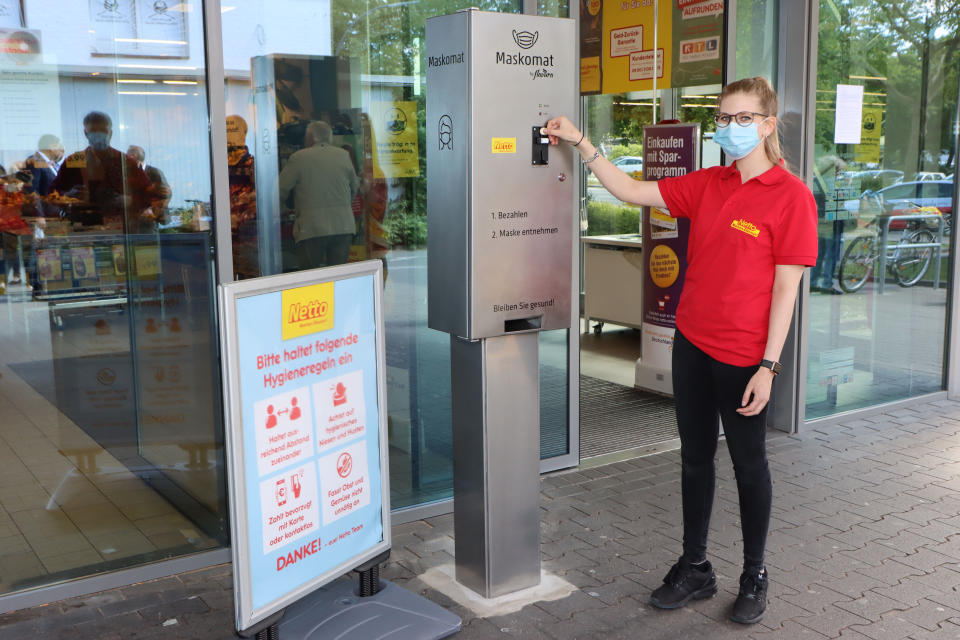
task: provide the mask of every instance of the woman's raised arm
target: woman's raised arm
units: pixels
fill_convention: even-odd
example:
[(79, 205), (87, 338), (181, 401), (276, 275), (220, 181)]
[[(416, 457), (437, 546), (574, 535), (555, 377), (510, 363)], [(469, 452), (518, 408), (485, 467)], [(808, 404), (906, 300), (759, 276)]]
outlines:
[(606, 189), (615, 197), (630, 204), (662, 207), (666, 206), (656, 182), (639, 180), (633, 178), (622, 171), (601, 155), (594, 145), (563, 115), (550, 120), (541, 131), (550, 137), (551, 144), (557, 145), (562, 140), (574, 146), (590, 169)]

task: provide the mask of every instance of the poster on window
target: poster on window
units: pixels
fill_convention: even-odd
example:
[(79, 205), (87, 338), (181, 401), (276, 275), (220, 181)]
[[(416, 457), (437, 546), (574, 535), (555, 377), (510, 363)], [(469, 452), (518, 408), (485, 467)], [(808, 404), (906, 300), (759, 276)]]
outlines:
[(722, 81), (723, 58), (722, 54), (723, 40), (723, 16), (725, 0), (678, 0), (673, 4), (672, 13), (673, 32), (672, 43), (672, 85), (676, 87), (718, 84)]
[[(655, 84), (658, 89), (670, 88), (672, 62), (671, 55), (672, 22), (671, 1), (659, 0), (656, 8), (653, 1), (583, 0), (586, 4), (581, 6), (581, 94), (600, 93), (606, 94), (651, 90)], [(597, 26), (602, 25), (598, 39)], [(587, 18), (586, 28), (583, 19), (584, 14)]]
[(185, 4), (172, 0), (137, 0), (137, 29), (138, 35), (137, 56), (188, 58), (189, 54), (187, 36), (186, 13), (182, 8)]
[(0, 0), (0, 28), (21, 28), (25, 26), (23, 22), (23, 13), (21, 0)]
[(580, 0), (580, 89), (582, 95), (601, 94), (602, 86), (603, 26), (603, 0)]
[(56, 65), (43, 63), (41, 35), (39, 31), (0, 27), (0, 105), (0, 149), (29, 151), (36, 150), (37, 139), (49, 133), (62, 139), (61, 123), (59, 71)]
[(855, 146), (855, 161), (865, 163), (880, 163), (881, 157), (882, 125), (884, 113), (884, 107), (864, 106), (862, 113), (860, 143)]
[(379, 170), (383, 177), (390, 178), (416, 177), (420, 175), (418, 144), (418, 130), (417, 101), (380, 101), (374, 103), (371, 108), (375, 140), (373, 158), (375, 176)]
[(89, 0), (89, 29), (92, 55), (112, 55), (169, 58), (185, 58), (189, 56), (186, 20), (186, 13), (183, 9), (184, 4), (168, 0)]
[(136, 51), (136, 41), (137, 37), (135, 7), (134, 0), (89, 0), (89, 32), (93, 55), (113, 55), (117, 54), (126, 55)]

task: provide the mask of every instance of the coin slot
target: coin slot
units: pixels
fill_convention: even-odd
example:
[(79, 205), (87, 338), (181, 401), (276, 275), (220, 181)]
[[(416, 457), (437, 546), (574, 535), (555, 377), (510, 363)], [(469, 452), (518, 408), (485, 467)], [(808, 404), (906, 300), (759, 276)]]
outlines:
[(548, 165), (549, 161), (549, 137), (541, 133), (542, 125), (537, 125), (532, 128), (532, 165)]

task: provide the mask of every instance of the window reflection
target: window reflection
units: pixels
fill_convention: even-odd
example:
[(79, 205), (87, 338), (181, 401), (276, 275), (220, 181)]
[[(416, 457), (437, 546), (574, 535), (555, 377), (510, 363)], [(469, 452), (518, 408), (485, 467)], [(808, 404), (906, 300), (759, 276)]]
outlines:
[(200, 13), (171, 12), (166, 5), (135, 13), (133, 3), (55, 3), (48, 0), (23, 0), (21, 14), (0, 16), (0, 230), (3, 266), (0, 277), (0, 522), (4, 543), (0, 552), (0, 595), (225, 545), (226, 515), (223, 497), (222, 428), (218, 416), (211, 260), (210, 169)]
[[(915, 3), (901, 13), (880, 2), (855, 3), (841, 2), (820, 13), (814, 147), (813, 187), (818, 206), (819, 261), (811, 273), (806, 418), (815, 418), (937, 391), (943, 388), (944, 339), (948, 292), (948, 265), (956, 157), (954, 124), (957, 116), (957, 78), (941, 70), (956, 67), (955, 19), (939, 5)], [(858, 95), (859, 111), (839, 104), (846, 93)]]
[[(241, 278), (285, 272), (348, 261), (383, 260), (386, 277), (384, 292), (392, 502), (395, 509), (452, 496), (452, 446), (450, 400), (449, 337), (426, 327), (426, 236), (425, 95), (423, 53), (425, 19), (474, 5), (455, 2), (358, 4), (346, 1), (288, 2), (235, 2), (236, 9), (223, 14), (226, 92), (231, 168), (231, 207), (235, 276)], [(566, 451), (566, 415), (545, 451), (554, 454)], [(484, 10), (516, 12), (521, 9), (517, 1), (489, 0), (480, 4)], [(557, 395), (566, 393), (563, 369), (551, 377)], [(564, 343), (558, 338), (558, 349), (565, 353)], [(557, 360), (565, 370), (565, 356)]]

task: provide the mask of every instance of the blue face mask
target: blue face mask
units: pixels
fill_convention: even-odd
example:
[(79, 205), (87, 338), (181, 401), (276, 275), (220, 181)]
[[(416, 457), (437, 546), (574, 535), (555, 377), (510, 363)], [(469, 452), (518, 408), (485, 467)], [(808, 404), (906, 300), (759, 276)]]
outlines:
[(86, 132), (86, 136), (91, 146), (94, 150), (102, 151), (108, 148), (111, 135), (105, 132), (92, 131), (90, 132)]
[(761, 142), (758, 131), (758, 123), (754, 122), (745, 127), (732, 122), (726, 127), (717, 129), (712, 140), (718, 144), (727, 156), (735, 160), (742, 159), (755, 149)]

